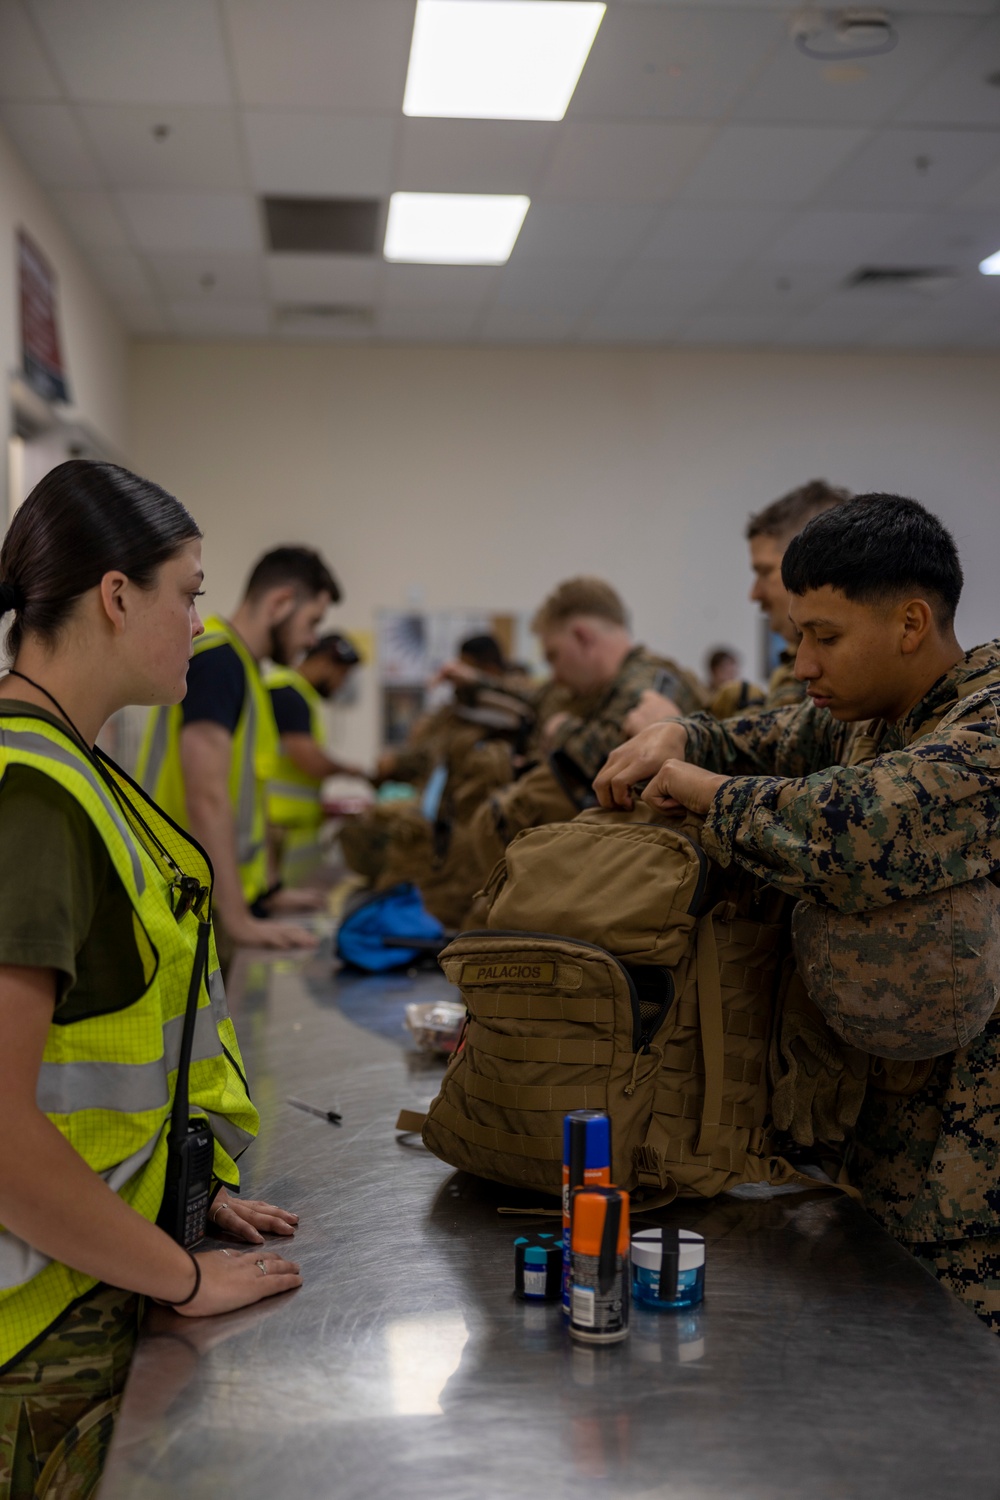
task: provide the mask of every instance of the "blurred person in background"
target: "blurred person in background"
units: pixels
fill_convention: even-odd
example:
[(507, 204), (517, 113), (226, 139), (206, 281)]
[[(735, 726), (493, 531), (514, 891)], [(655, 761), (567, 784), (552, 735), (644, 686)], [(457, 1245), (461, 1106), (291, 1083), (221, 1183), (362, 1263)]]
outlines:
[(285, 546), (263, 555), (251, 572), (243, 598), (229, 621), (217, 615), (206, 620), (206, 632), (196, 644), (183, 703), (152, 711), (137, 766), (139, 782), (182, 828), (190, 830), (209, 854), (215, 871), (214, 903), (228, 954), (235, 945), (281, 948), (312, 947), (317, 939), (305, 927), (265, 918), (281, 911), (313, 910), (321, 904), (317, 894), (270, 889), (266, 831), (266, 789), (278, 763), (279, 737), (269, 696), (261, 678), (260, 663), (266, 657), (280, 666), (290, 665), (315, 644), (318, 626), (331, 604), (341, 599), (340, 587), (319, 553), (307, 547)]

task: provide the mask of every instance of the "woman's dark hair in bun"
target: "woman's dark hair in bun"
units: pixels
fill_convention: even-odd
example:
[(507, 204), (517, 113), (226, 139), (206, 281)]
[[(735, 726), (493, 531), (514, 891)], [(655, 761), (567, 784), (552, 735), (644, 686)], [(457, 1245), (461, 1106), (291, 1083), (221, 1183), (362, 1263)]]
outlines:
[(61, 464), (44, 476), (15, 514), (0, 550), (0, 614), (16, 611), (7, 639), (8, 652), (15, 657), (27, 632), (52, 641), (69, 616), (78, 597), (97, 585), (108, 571), (119, 570), (140, 587), (152, 587), (159, 567), (187, 542), (202, 536), (197, 524), (179, 501), (160, 487), (115, 464), (74, 458)]

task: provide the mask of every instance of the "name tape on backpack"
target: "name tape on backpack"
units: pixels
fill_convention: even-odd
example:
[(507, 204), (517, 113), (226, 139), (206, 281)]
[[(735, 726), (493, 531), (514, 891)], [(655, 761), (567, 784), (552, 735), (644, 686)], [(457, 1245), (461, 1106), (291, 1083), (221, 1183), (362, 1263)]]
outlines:
[(463, 964), (459, 981), (460, 985), (484, 985), (502, 983), (553, 985), (556, 977), (556, 965), (551, 962), (510, 962), (495, 961), (488, 963), (475, 962)]

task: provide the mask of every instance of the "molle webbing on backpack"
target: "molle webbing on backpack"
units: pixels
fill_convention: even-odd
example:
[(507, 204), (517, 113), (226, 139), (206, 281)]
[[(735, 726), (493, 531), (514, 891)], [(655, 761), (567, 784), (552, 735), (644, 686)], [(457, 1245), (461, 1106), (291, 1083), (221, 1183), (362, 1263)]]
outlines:
[[(728, 877), (730, 899), (706, 905), (705, 861), (689, 826), (589, 812), (573, 822), (527, 831), (516, 838), (487, 886), (490, 929), (461, 935), (441, 956), (444, 973), (462, 992), (470, 1018), (464, 1047), (453, 1058), (422, 1130), (427, 1147), (456, 1167), (511, 1185), (559, 1194), (561, 1179), (561, 1120), (570, 1109), (604, 1109), (612, 1119), (613, 1181), (630, 1191), (666, 1201), (678, 1194), (710, 1196), (743, 1183), (804, 1181), (789, 1163), (775, 1154), (768, 1062), (779, 970), (788, 945), (783, 903), (759, 895), (744, 876)], [(532, 920), (549, 931), (523, 930)]]

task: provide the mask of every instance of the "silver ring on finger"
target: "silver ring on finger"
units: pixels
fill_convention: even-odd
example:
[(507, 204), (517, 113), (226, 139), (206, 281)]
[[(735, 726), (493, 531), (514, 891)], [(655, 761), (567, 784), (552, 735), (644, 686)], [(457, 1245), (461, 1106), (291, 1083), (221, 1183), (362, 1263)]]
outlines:
[(255, 1262), (256, 1266), (260, 1269), (262, 1275), (266, 1276), (268, 1272), (267, 1264), (263, 1258), (258, 1258)]

